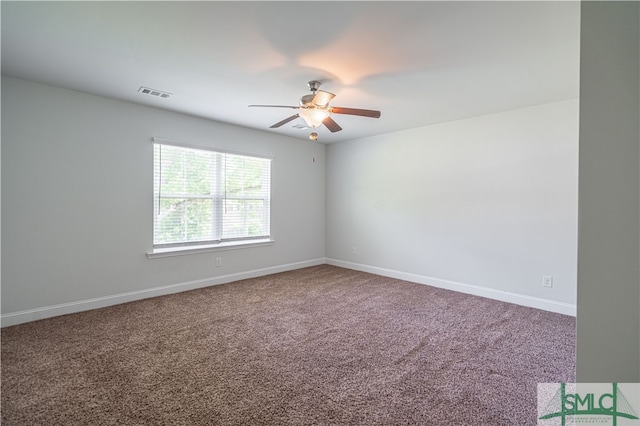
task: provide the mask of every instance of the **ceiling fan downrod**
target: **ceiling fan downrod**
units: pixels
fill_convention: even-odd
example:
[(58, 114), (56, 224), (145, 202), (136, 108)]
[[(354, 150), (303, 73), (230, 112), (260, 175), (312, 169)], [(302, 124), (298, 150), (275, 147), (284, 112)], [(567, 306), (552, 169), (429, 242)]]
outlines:
[(321, 82), (314, 80), (308, 82), (308, 86), (311, 91), (315, 93), (319, 88), (321, 84)]

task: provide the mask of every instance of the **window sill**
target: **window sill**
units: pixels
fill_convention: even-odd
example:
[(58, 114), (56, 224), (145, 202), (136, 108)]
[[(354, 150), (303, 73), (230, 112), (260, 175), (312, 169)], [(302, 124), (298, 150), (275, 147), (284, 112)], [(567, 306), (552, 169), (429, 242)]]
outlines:
[(156, 249), (146, 254), (147, 258), (151, 259), (178, 256), (203, 253), (236, 249), (259, 247), (272, 245), (275, 241), (270, 239), (266, 239), (262, 240), (230, 242), (212, 245), (181, 247), (177, 247)]

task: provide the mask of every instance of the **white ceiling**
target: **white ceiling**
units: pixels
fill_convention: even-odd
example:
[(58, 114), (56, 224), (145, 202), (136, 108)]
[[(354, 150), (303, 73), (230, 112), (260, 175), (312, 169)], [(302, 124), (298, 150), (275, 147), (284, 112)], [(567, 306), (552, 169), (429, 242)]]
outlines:
[[(323, 127), (318, 130), (320, 142), (330, 143), (577, 97), (579, 93), (579, 2), (550, 2), (329, 2), (1, 2), (2, 74), (189, 114), (238, 125), (306, 139), (311, 130), (292, 127), (304, 122), (299, 118), (276, 130), (267, 127), (295, 113), (294, 109), (248, 108), (249, 104), (296, 105), (301, 96), (308, 93), (307, 80), (322, 80), (322, 89), (337, 95), (330, 105), (381, 110), (381, 119), (333, 115), (344, 130), (333, 134)], [(137, 93), (140, 85), (173, 93), (168, 100)]]

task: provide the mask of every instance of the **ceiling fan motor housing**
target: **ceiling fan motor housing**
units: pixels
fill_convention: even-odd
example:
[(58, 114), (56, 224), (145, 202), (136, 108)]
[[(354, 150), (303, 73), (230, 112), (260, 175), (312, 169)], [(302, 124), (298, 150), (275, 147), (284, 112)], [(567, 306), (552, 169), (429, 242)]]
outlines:
[(313, 100), (321, 84), (321, 82), (314, 80), (308, 82), (308, 87), (312, 92), (313, 93), (302, 96), (300, 100), (300, 105), (302, 106), (313, 107)]
[(301, 97), (300, 101), (300, 105), (309, 107), (313, 106), (312, 100), (314, 99), (315, 95), (313, 94), (309, 94)]

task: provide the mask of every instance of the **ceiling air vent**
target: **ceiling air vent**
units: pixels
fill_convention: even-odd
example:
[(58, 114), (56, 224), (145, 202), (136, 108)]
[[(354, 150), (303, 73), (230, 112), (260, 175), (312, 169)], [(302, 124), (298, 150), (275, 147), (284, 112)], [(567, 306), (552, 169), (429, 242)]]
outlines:
[(172, 94), (171, 93), (162, 91), (141, 86), (138, 91), (140, 93), (152, 96), (163, 98), (168, 98), (172, 96)]

